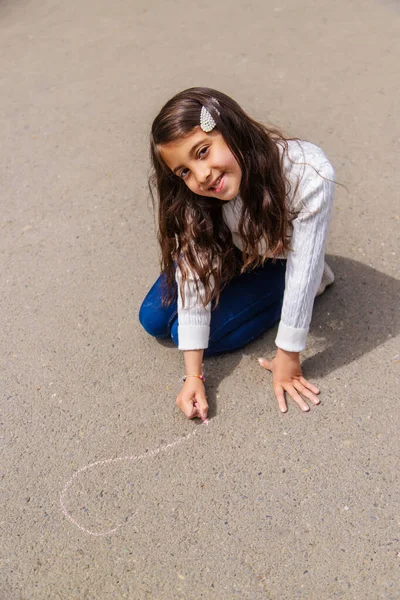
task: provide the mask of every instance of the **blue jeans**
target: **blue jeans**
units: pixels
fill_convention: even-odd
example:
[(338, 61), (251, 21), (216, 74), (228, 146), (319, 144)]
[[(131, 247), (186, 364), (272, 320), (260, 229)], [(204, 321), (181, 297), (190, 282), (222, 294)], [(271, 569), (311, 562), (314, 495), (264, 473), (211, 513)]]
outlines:
[[(217, 308), (212, 308), (211, 317), (209, 345), (203, 356), (209, 356), (238, 349), (261, 335), (279, 321), (281, 313), (285, 281), (286, 260), (267, 260), (264, 265), (249, 272), (235, 276), (222, 291)], [(143, 302), (139, 312), (139, 320), (144, 329), (152, 336), (163, 339), (170, 338), (178, 345), (178, 323), (177, 304), (176, 300), (168, 306), (162, 306), (162, 285), (165, 275), (162, 273), (150, 290)]]

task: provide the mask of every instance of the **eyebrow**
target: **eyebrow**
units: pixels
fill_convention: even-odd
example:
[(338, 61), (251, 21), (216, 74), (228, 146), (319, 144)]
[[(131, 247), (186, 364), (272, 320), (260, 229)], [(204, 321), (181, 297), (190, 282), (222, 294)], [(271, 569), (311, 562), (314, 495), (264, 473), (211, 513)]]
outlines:
[[(197, 150), (199, 146), (200, 146), (206, 142), (208, 138), (204, 138), (201, 140), (193, 146), (189, 152), (189, 156), (192, 158), (194, 157)], [(173, 172), (174, 174), (182, 168), (182, 165), (179, 165), (173, 169)]]

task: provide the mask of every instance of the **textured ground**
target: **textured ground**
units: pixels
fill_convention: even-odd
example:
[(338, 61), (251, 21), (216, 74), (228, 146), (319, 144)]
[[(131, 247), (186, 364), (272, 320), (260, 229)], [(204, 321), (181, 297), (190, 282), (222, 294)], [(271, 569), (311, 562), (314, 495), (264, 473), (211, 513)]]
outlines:
[[(368, 0), (246, 2), (81, 0), (2, 0), (0, 4), (0, 134), (1, 146), (0, 277), (2, 398), (0, 600), (148, 600), (262, 600), (396, 600), (400, 599), (399, 424), (398, 396), (400, 360), (399, 335), (399, 90), (400, 12), (398, 4)], [(176, 91), (194, 85), (216, 87), (235, 97), (251, 115), (322, 146), (347, 189), (338, 186), (328, 252), (338, 281), (316, 304), (304, 370), (322, 388), (322, 404), (305, 415), (292, 405), (286, 415), (279, 414), (267, 375), (255, 359), (273, 352), (274, 331), (240, 352), (206, 361), (212, 418), (208, 427), (184, 420), (174, 405), (183, 359), (175, 349), (148, 338), (137, 323), (138, 306), (158, 272), (154, 227), (147, 191), (148, 131), (156, 111)], [(62, 511), (60, 495), (75, 524)], [(128, 459), (103, 463), (118, 456)]]

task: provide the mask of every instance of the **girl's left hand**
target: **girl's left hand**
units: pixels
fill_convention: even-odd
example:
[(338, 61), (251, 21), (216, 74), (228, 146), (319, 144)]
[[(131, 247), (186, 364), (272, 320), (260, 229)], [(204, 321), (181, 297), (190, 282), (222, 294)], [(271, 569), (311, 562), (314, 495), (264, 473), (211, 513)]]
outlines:
[(319, 389), (314, 385), (310, 383), (303, 377), (298, 352), (288, 352), (278, 348), (277, 354), (272, 361), (262, 358), (258, 359), (261, 366), (273, 373), (273, 384), (275, 393), (281, 412), (287, 412), (287, 406), (285, 398), (285, 392), (287, 392), (303, 411), (310, 411), (309, 407), (300, 394), (316, 405), (320, 403), (320, 399), (315, 395), (319, 393)]

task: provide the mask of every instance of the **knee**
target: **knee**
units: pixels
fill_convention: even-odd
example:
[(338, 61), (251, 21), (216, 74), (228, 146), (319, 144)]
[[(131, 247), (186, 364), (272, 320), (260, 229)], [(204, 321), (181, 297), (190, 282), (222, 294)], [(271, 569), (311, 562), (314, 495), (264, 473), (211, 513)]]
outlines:
[(160, 319), (160, 315), (155, 311), (153, 307), (145, 301), (141, 305), (139, 312), (139, 321), (142, 326), (146, 332), (150, 335), (154, 337), (166, 337), (166, 324), (163, 319)]

